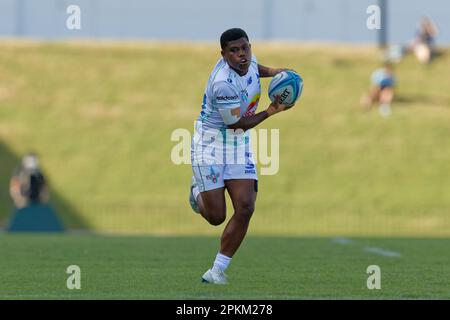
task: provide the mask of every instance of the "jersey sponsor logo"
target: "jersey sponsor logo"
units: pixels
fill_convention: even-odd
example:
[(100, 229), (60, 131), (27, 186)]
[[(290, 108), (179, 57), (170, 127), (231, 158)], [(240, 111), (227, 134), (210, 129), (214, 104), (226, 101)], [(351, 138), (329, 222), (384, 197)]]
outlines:
[(206, 175), (206, 179), (209, 180), (210, 180), (214, 183), (217, 183), (217, 179), (220, 177), (220, 173), (214, 171), (213, 167), (210, 167), (210, 174), (208, 175)]
[(245, 166), (245, 169), (249, 170), (254, 169), (254, 164), (248, 162)]
[(235, 96), (218, 96), (216, 97), (216, 101), (234, 101), (238, 100), (238, 95), (233, 95)]
[(254, 174), (256, 173), (255, 169), (255, 165), (253, 164), (249, 158), (251, 155), (251, 153), (247, 152), (245, 152), (246, 162), (244, 173), (247, 174)]
[(248, 93), (246, 89), (245, 89), (241, 91), (241, 100), (243, 101), (247, 101), (248, 99)]

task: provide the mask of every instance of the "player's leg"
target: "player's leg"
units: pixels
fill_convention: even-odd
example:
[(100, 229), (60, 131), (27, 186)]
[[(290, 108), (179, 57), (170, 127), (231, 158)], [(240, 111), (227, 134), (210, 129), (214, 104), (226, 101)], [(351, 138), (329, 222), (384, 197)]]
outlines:
[(373, 86), (370, 88), (368, 93), (364, 93), (362, 97), (360, 99), (360, 103), (362, 107), (368, 110), (369, 109), (373, 106), (373, 104), (377, 102), (379, 99), (380, 90), (379, 86)]
[(234, 213), (232, 217), (225, 228), (221, 238), (221, 246), (220, 253), (231, 258), (235, 253), (241, 244), (247, 232), (250, 220), (254, 212), (257, 193), (257, 180), (249, 179), (237, 179), (235, 180), (226, 180), (225, 183), (227, 190), (231, 198), (234, 210)]
[[(191, 184), (191, 193), (190, 198), (195, 199), (190, 201), (194, 211), (199, 212), (211, 225), (220, 225), (225, 219), (226, 215), (225, 186), (223, 178), (224, 176), (224, 166), (216, 165), (212, 166), (193, 166), (194, 178)], [(203, 274), (202, 279), (203, 282), (218, 284), (227, 284), (227, 276), (221, 271), (211, 268), (207, 272)], [(215, 263), (218, 261), (222, 261), (220, 253), (216, 257)]]
[(194, 176), (191, 183), (191, 190), (190, 199), (191, 205), (195, 212), (200, 213), (211, 225), (220, 225), (225, 220), (226, 216), (225, 187), (223, 177), (224, 165), (212, 165), (210, 166), (193, 166), (193, 170)]
[(242, 140), (238, 139), (231, 144), (233, 150), (227, 150), (226, 156), (232, 155), (233, 160), (224, 165), (223, 176), (224, 184), (231, 198), (235, 212), (229, 223), (226, 226), (221, 239), (221, 245), (220, 250), (217, 254), (212, 267), (202, 277), (204, 282), (219, 284), (223, 284), (227, 283), (227, 277), (224, 273), (231, 261), (232, 257), (240, 245), (247, 231), (249, 222), (254, 209), (254, 205), (256, 198), (256, 187), (255, 180), (257, 180), (256, 167), (250, 150), (251, 144), (249, 135), (242, 135)]
[(393, 98), (394, 92), (392, 87), (383, 87), (380, 92), (380, 96), (379, 103), (380, 101), (379, 110), (380, 115), (386, 117), (390, 115), (392, 111), (391, 110), (391, 103)]
[(375, 103), (379, 102), (380, 98), (381, 89), (380, 86), (372, 86), (370, 90), (370, 101), (371, 105)]
[(221, 244), (219, 253), (217, 254), (212, 268), (207, 271), (202, 277), (203, 282), (219, 284), (227, 284), (227, 277), (224, 272), (228, 267), (233, 256), (241, 244), (247, 232), (250, 220), (254, 210), (256, 198), (257, 180), (249, 179), (234, 179), (225, 181), (226, 188), (231, 198), (235, 212), (225, 228), (221, 238)]
[(197, 200), (201, 215), (212, 225), (217, 226), (223, 223), (226, 217), (226, 205), (224, 192), (225, 188), (223, 187), (221, 188), (215, 189), (203, 192), (198, 195)]
[(382, 89), (380, 93), (380, 104), (391, 104), (394, 96), (394, 91), (392, 87), (386, 87)]

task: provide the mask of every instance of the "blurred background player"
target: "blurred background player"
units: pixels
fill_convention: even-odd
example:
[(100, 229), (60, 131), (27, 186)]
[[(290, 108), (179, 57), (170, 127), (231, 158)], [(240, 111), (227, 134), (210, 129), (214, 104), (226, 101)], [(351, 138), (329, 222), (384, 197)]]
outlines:
[(376, 103), (379, 105), (379, 111), (380, 115), (385, 116), (389, 116), (391, 113), (391, 104), (394, 97), (395, 78), (393, 70), (393, 65), (391, 61), (386, 61), (383, 67), (376, 70), (372, 73), (371, 79), (372, 85), (370, 89), (368, 94), (364, 94), (361, 100), (362, 106), (369, 109)]
[(424, 16), (421, 20), (418, 29), (417, 28), (416, 36), (411, 45), (409, 51), (413, 52), (417, 58), (420, 62), (426, 64), (430, 62), (433, 57), (435, 53), (435, 39), (438, 33), (438, 29), (430, 17)]

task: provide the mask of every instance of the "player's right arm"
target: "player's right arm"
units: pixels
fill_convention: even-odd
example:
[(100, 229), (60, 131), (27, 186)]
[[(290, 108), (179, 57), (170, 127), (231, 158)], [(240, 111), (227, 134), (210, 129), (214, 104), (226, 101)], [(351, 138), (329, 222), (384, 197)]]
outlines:
[(278, 103), (278, 99), (277, 99), (269, 105), (267, 109), (254, 115), (246, 117), (242, 117), (235, 123), (231, 125), (228, 125), (228, 128), (236, 130), (241, 129), (245, 131), (252, 128), (256, 126), (271, 116), (277, 113), (285, 110), (286, 105)]
[(287, 105), (279, 104), (277, 99), (269, 105), (267, 109), (254, 115), (246, 117), (241, 117), (241, 111), (239, 95), (235, 88), (226, 83), (217, 83), (213, 91), (213, 92), (218, 110), (221, 115), (224, 122), (229, 129), (241, 129), (245, 131), (256, 126), (272, 115), (285, 110), (286, 106)]

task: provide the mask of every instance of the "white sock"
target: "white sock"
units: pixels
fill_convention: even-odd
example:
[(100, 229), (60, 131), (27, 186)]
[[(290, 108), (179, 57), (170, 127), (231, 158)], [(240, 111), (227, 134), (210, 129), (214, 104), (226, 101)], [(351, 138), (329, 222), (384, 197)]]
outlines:
[(385, 103), (379, 106), (379, 111), (380, 115), (386, 117), (390, 115), (391, 113), (391, 109), (389, 104)]
[(226, 270), (230, 263), (232, 258), (226, 256), (220, 253), (218, 253), (214, 262), (212, 270), (215, 271), (219, 271), (223, 272)]
[(198, 196), (200, 193), (198, 186), (195, 186), (192, 190), (193, 195), (195, 200), (198, 202), (197, 197), (198, 199)]

